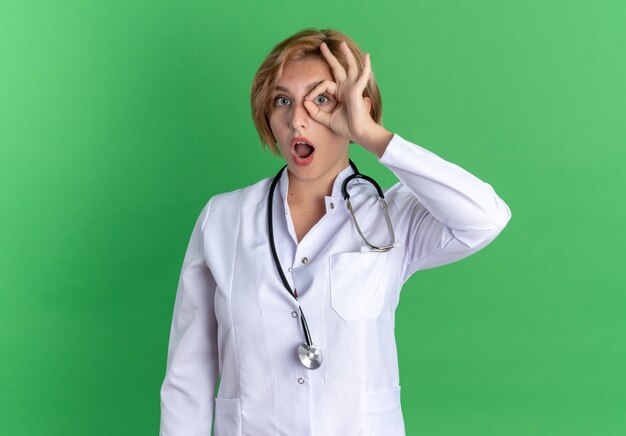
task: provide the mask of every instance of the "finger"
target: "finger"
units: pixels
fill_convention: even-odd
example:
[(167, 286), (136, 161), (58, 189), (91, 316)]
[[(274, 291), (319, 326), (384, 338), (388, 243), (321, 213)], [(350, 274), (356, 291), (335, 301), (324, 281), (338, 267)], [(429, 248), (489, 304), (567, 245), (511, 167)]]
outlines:
[(311, 117), (316, 121), (328, 127), (330, 127), (331, 112), (326, 112), (312, 102), (313, 101), (306, 100), (303, 103), (305, 107), (308, 111)]
[(345, 41), (340, 42), (340, 46), (345, 55), (348, 65), (348, 77), (353, 81), (357, 79), (358, 75), (358, 68), (354, 54), (351, 51)]
[(320, 83), (311, 91), (305, 96), (304, 100), (311, 100), (320, 94), (326, 92), (334, 97), (337, 89), (337, 83), (329, 80), (325, 80)]
[[(325, 80), (319, 84), (310, 92), (306, 95), (303, 103), (312, 118), (316, 121), (330, 127), (330, 123), (332, 108), (336, 107), (336, 103), (330, 102), (325, 105), (326, 106), (321, 107), (315, 104), (314, 99), (322, 93), (327, 93), (334, 97), (338, 86), (335, 82), (329, 80)], [(323, 110), (323, 108), (327, 108), (327, 110)]]
[(321, 43), (320, 49), (325, 57), (328, 63), (330, 64), (335, 80), (340, 81), (345, 80), (347, 74), (344, 68), (332, 53), (326, 44), (327, 43)]
[(369, 52), (364, 55), (364, 67), (362, 72), (357, 82), (356, 82), (358, 90), (362, 91), (366, 88), (368, 83), (371, 72), (371, 65)]

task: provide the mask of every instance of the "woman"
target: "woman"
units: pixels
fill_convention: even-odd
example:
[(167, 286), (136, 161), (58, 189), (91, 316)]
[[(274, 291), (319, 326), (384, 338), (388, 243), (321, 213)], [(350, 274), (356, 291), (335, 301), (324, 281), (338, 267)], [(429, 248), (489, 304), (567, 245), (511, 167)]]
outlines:
[[(172, 321), (166, 373), (161, 389), (161, 436), (210, 435), (213, 418), (216, 436), (339, 435), (405, 435), (400, 400), (400, 388), (394, 332), (394, 316), (402, 285), (414, 272), (454, 262), (480, 250), (496, 238), (512, 216), (507, 205), (488, 184), (450, 162), (382, 127), (382, 104), (369, 59), (348, 36), (330, 29), (305, 29), (277, 45), (257, 71), (251, 91), (252, 114), (263, 144), (285, 159), (286, 166), (276, 175), (235, 191), (213, 196), (202, 210), (194, 228), (183, 263)], [(356, 171), (348, 155), (349, 143), (357, 143), (373, 154), (401, 180), (384, 192), (386, 210), (375, 187), (359, 176), (347, 183), (351, 213), (342, 195), (342, 183)]]

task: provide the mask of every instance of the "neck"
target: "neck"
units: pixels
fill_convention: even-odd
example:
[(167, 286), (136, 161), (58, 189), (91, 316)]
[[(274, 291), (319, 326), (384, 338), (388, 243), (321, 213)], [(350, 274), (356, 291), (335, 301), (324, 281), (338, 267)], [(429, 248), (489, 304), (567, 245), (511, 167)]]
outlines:
[(303, 180), (298, 178), (288, 171), (289, 182), (288, 195), (288, 200), (289, 204), (314, 206), (320, 202), (324, 203), (324, 197), (332, 195), (333, 186), (337, 176), (348, 164), (347, 159), (346, 162), (341, 161), (341, 164), (316, 179), (310, 180)]

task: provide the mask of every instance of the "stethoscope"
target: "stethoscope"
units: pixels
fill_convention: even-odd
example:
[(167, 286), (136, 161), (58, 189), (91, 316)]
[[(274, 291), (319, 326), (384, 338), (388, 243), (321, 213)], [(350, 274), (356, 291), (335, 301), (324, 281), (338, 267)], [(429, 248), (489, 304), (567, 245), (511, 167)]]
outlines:
[[(395, 242), (395, 238), (392, 224), (389, 215), (387, 205), (384, 199), (384, 195), (382, 190), (375, 180), (359, 172), (355, 164), (349, 158), (349, 162), (354, 172), (343, 181), (341, 189), (342, 196), (351, 215), (354, 224), (360, 236), (366, 245), (361, 246), (361, 252), (368, 251), (386, 252), (392, 248), (396, 248), (400, 246), (400, 242)], [(388, 245), (379, 247), (369, 243), (362, 232), (354, 214), (350, 201), (350, 196), (347, 190), (348, 183), (354, 179), (363, 179), (369, 182), (376, 188), (379, 198), (380, 203), (384, 213), (390, 235), (390, 239)], [(299, 359), (306, 368), (311, 369), (316, 369), (320, 367), (323, 359), (322, 350), (313, 343), (304, 314), (300, 305), (301, 321), (304, 332), (306, 342), (299, 345), (297, 350)], [(272, 215), (273, 194), (277, 183), (283, 171), (288, 165), (284, 165), (279, 171), (274, 178), (269, 191), (268, 200), (268, 230), (273, 260), (282, 282), (287, 291), (297, 300), (297, 294), (291, 290), (290, 286), (283, 272), (279, 262), (274, 241)]]

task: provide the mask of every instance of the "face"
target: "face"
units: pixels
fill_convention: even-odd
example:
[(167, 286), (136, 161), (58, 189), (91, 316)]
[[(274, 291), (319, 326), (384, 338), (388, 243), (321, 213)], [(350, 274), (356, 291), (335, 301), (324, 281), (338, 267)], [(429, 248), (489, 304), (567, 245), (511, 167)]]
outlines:
[[(349, 139), (337, 134), (330, 128), (312, 119), (303, 103), (305, 95), (322, 80), (334, 80), (330, 66), (323, 60), (315, 58), (306, 58), (284, 66), (282, 76), (275, 85), (283, 89), (274, 89), (271, 96), (271, 112), (269, 116), (270, 126), (279, 147), (286, 161), (288, 170), (298, 179), (311, 181), (318, 180), (325, 182), (330, 178), (335, 176), (348, 165)], [(298, 165), (292, 151), (291, 142), (293, 137), (305, 137), (314, 147), (311, 164), (306, 165)], [(336, 108), (337, 102), (331, 94), (321, 93), (312, 97), (312, 101), (321, 111), (331, 112)]]

